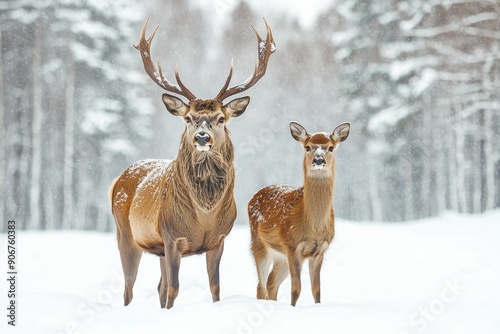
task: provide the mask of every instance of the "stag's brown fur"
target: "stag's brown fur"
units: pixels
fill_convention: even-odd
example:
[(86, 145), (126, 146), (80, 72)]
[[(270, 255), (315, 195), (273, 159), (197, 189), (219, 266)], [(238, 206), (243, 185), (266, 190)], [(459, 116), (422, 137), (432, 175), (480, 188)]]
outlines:
[[(335, 135), (335, 131), (329, 136), (324, 133), (317, 133), (309, 136), (304, 128), (302, 134), (292, 132), (293, 137), (302, 143), (305, 148), (309, 147), (305, 154), (303, 162), (304, 178), (304, 186), (297, 188), (289, 186), (269, 186), (262, 189), (255, 194), (249, 202), (248, 209), (252, 239), (252, 253), (255, 259), (259, 280), (257, 291), (257, 298), (276, 300), (278, 291), (280, 285), (290, 272), (292, 280), (291, 304), (295, 305), (300, 294), (301, 288), (300, 275), (303, 262), (308, 258), (309, 262), (312, 291), (315, 302), (320, 303), (320, 272), (324, 255), (334, 236), (334, 213), (333, 206), (334, 180), (334, 168), (335, 163), (332, 151), (339, 143), (347, 138), (348, 130), (339, 137)], [(325, 163), (324, 169), (316, 171), (312, 164), (313, 154), (311, 148), (320, 147)]]
[[(214, 301), (219, 300), (218, 265), (222, 254), (224, 237), (231, 231), (237, 212), (233, 194), (234, 184), (234, 169), (233, 165), (234, 149), (224, 124), (217, 131), (215, 123), (211, 131), (216, 139), (208, 152), (199, 152), (188, 134), (189, 128), (183, 133), (177, 158), (171, 162), (164, 160), (146, 160), (137, 162), (127, 168), (119, 178), (113, 182), (110, 192), (113, 213), (116, 221), (118, 241), (125, 277), (125, 306), (132, 300), (132, 291), (142, 251), (169, 258), (162, 261), (162, 278), (158, 288), (160, 295), (161, 306), (172, 307), (178, 290), (178, 264), (180, 257), (207, 252), (207, 266)], [(218, 115), (228, 119), (235, 115), (230, 112), (231, 108), (218, 102), (196, 100), (191, 103), (184, 115), (207, 117)], [(242, 97), (244, 103), (238, 106), (244, 109), (250, 99)], [(173, 287), (167, 289), (168, 281), (167, 277), (172, 280)], [(165, 261), (172, 263), (172, 268), (165, 267)], [(201, 109), (201, 105), (208, 106), (208, 109)]]

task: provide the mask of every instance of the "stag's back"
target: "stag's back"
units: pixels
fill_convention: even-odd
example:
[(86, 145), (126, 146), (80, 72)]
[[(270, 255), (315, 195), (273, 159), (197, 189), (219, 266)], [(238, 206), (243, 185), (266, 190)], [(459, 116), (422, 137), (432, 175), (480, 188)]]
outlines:
[(116, 221), (118, 233), (124, 233), (129, 234), (140, 247), (152, 253), (158, 254), (163, 252), (163, 242), (159, 237), (157, 230), (158, 217), (171, 170), (174, 164), (169, 160), (143, 160), (135, 163), (126, 169), (123, 173), (115, 182), (111, 191), (111, 200), (112, 210)]

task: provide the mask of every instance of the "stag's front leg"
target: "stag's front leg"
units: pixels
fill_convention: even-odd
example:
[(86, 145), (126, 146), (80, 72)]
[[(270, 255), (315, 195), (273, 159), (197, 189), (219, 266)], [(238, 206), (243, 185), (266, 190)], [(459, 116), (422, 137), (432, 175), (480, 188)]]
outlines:
[(209, 280), (210, 288), (212, 295), (213, 303), (220, 300), (219, 293), (220, 295), (220, 277), (219, 272), (220, 262), (222, 255), (224, 247), (224, 241), (225, 235), (221, 235), (219, 238), (219, 242), (217, 248), (207, 251), (206, 255), (207, 271)]
[[(170, 241), (165, 243), (165, 267), (166, 271), (167, 291), (167, 303), (166, 308), (169, 309), (173, 306), (179, 291), (179, 275), (180, 263), (184, 246), (187, 242), (186, 238), (180, 238), (175, 241)], [(164, 279), (162, 276), (162, 281)]]
[(160, 302), (161, 308), (165, 308), (167, 299), (167, 284), (168, 280), (167, 276), (166, 265), (165, 256), (161, 257), (160, 256), (160, 260), (161, 274), (160, 281), (158, 285), (158, 291)]

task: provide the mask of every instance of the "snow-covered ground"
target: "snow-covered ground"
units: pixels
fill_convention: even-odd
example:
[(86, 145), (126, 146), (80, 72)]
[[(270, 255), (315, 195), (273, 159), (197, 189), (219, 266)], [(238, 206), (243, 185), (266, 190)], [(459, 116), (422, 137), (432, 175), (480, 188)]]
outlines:
[[(296, 308), (289, 306), (290, 280), (285, 281), (280, 290), (278, 302), (255, 300), (256, 275), (249, 249), (249, 230), (247, 226), (236, 226), (227, 240), (221, 268), (221, 301), (212, 304), (205, 269), (204, 256), (196, 256), (182, 260), (180, 277), (181, 289), (174, 307), (170, 310), (160, 309), (156, 289), (159, 278), (159, 259), (144, 254), (134, 292), (134, 299), (128, 307), (122, 306), (122, 273), (114, 234), (78, 232), (18, 232), (18, 293), (17, 328), (7, 327), (6, 306), (2, 313), (1, 333), (52, 333), (147, 333), (149, 329), (157, 333), (338, 333), (396, 333), (500, 333), (500, 211), (478, 216), (462, 216), (447, 214), (440, 218), (408, 223), (361, 223), (337, 221), (335, 240), (327, 254), (322, 273), (322, 304), (313, 304), (306, 265), (302, 274), (303, 288)], [(6, 263), (6, 235), (0, 235), (3, 258)], [(7, 286), (4, 278), (0, 285), (2, 295), (6, 298)]]

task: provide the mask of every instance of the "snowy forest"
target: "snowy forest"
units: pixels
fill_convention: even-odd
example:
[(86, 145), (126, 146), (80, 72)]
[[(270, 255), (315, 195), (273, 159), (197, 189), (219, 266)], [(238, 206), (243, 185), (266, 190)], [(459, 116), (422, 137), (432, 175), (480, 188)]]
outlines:
[(235, 150), (237, 223), (246, 224), (246, 203), (264, 185), (284, 183), (302, 186), (302, 150), (289, 134), (288, 122), (297, 120), (311, 132), (331, 132), (340, 122), (351, 122), (351, 134), (337, 152), (334, 208), (339, 218), (363, 221), (403, 221), (435, 216), (443, 212), (480, 213), (500, 207), (500, 3), (496, 0), (353, 0), (307, 1), (308, 10), (293, 10), (294, 5), (304, 7), (305, 2), (232, 0), (209, 1), (67, 0), (30, 1), (22, 0), (0, 0), (0, 213), (4, 222), (14, 218), (23, 229), (77, 229), (109, 231), (114, 229), (107, 192), (112, 180), (137, 159), (176, 157), (184, 122), (168, 113), (161, 100), (162, 90), (147, 77), (138, 52), (131, 45), (138, 43), (141, 26), (149, 16), (148, 35), (158, 23), (159, 27), (152, 48), (152, 59), (161, 61), (164, 74), (173, 81), (176, 63), (186, 86), (200, 98), (213, 98), (224, 83), (232, 58), (234, 62), (233, 83), (244, 81), (252, 72), (257, 58), (257, 43), (251, 25), (265, 36), (263, 16), (271, 26), (277, 46), (264, 78), (246, 93), (252, 98), (246, 113), (228, 124)]

